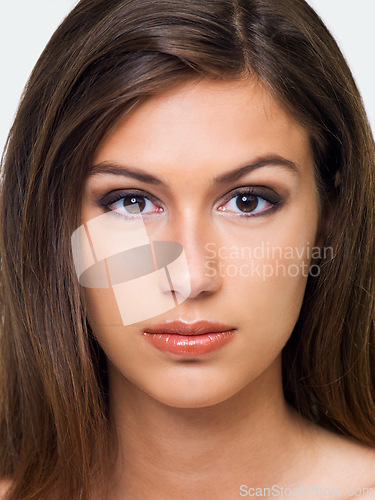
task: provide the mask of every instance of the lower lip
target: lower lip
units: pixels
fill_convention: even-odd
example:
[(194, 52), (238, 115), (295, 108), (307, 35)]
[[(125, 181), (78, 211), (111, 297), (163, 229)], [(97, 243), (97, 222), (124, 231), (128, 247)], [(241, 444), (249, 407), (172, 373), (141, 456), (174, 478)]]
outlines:
[(161, 351), (178, 355), (193, 356), (208, 354), (218, 350), (230, 341), (234, 336), (236, 330), (232, 330), (223, 332), (207, 333), (199, 335), (184, 335), (163, 333), (161, 334), (153, 334), (145, 332), (144, 333), (146, 340)]

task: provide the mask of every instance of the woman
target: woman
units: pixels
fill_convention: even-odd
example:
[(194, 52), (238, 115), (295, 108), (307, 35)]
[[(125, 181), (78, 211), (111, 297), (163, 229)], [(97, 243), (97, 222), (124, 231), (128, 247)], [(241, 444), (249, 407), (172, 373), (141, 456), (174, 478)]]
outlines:
[(2, 305), (0, 468), (9, 499), (61, 498), (158, 499), (174, 498), (229, 499), (244, 496), (316, 495), (358, 496), (375, 487), (374, 344), (374, 143), (359, 94), (338, 47), (318, 17), (303, 0), (183, 1), (82, 0), (54, 34), (32, 73), (11, 133), (4, 163), (1, 204)]

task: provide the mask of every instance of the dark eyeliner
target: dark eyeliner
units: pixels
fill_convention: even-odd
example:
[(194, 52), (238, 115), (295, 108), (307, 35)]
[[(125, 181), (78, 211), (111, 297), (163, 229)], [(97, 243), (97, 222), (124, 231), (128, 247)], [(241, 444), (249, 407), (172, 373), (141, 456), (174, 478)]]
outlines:
[[(282, 198), (271, 189), (260, 186), (256, 187), (250, 186), (243, 186), (235, 189), (226, 194), (223, 199), (224, 203), (237, 196), (244, 195), (248, 195), (262, 198), (264, 200), (272, 204), (275, 208), (282, 203)], [(108, 209), (109, 206), (124, 198), (134, 196), (140, 196), (146, 198), (156, 205), (164, 208), (162, 203), (155, 197), (149, 193), (143, 190), (128, 188), (130, 189), (117, 190), (113, 190), (98, 200), (98, 204), (104, 208)], [(266, 212), (270, 211), (272, 209), (268, 209)]]
[(275, 206), (281, 204), (282, 199), (279, 195), (269, 188), (265, 188), (261, 186), (257, 187), (248, 186), (244, 186), (235, 189), (224, 196), (224, 201), (226, 202), (233, 198), (237, 196), (244, 195), (249, 195), (261, 198)]
[(134, 196), (138, 196), (146, 198), (155, 204), (161, 206), (163, 206), (159, 200), (149, 193), (145, 191), (136, 189), (125, 189), (123, 190), (115, 190), (108, 193), (98, 201), (98, 204), (103, 207), (106, 208), (112, 204), (124, 198)]

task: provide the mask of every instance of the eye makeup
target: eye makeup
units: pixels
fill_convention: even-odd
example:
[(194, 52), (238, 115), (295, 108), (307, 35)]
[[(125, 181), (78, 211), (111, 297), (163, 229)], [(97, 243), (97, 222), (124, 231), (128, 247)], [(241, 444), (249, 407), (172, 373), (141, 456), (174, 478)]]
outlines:
[[(218, 209), (219, 213), (231, 216), (253, 217), (267, 214), (279, 208), (282, 203), (282, 198), (273, 190), (264, 186), (241, 186), (227, 193), (221, 200)], [(98, 201), (99, 205), (107, 210), (112, 210), (124, 217), (147, 217), (164, 212), (165, 206), (161, 201), (150, 193), (144, 190), (130, 189), (113, 190), (108, 193)], [(231, 200), (237, 200), (236, 207), (228, 208), (224, 206), (232, 201)], [(152, 205), (154, 205), (154, 209), (150, 211)]]

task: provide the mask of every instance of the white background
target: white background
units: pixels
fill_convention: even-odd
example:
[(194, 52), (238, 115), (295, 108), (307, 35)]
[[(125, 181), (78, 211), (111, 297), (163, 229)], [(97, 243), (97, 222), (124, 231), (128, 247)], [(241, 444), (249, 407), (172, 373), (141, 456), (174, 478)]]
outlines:
[[(23, 88), (34, 65), (53, 32), (75, 4), (76, 0), (1, 0), (0, 13), (0, 55), (1, 59), (0, 88), (0, 152), (3, 150), (8, 132), (14, 117)], [(375, 132), (375, 79), (374, 58), (375, 41), (374, 32), (375, 0), (308, 0), (322, 18), (338, 42), (352, 70), (363, 97), (372, 128)]]

